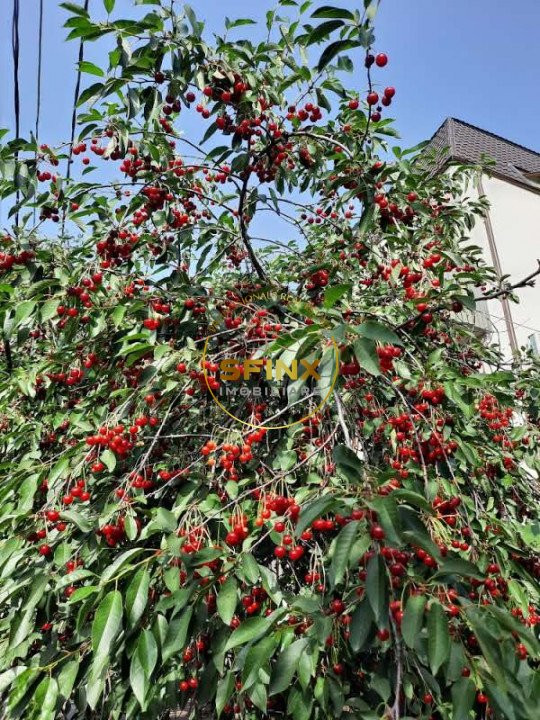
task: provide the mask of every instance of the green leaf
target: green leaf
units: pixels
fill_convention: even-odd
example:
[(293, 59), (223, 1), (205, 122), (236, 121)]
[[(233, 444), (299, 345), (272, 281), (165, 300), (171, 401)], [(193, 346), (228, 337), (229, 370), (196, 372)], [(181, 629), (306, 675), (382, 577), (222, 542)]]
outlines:
[(102, 77), (106, 75), (101, 68), (94, 64), (88, 61), (81, 61), (79, 64), (79, 68), (82, 72)]
[(364, 466), (354, 451), (344, 445), (340, 444), (335, 446), (333, 450), (333, 458), (338, 468), (345, 476), (349, 481), (357, 483), (362, 479), (364, 468)]
[(461, 678), (453, 684), (451, 692), (452, 696), (452, 720), (470, 720), (470, 712), (474, 704), (476, 692), (475, 686), (470, 678)]
[(338, 585), (341, 581), (348, 564), (350, 552), (356, 538), (359, 522), (350, 522), (342, 528), (334, 542), (334, 549), (331, 566), (333, 573), (333, 581), (334, 585)]
[[(143, 548), (139, 547), (135, 547), (125, 551), (115, 558), (113, 562), (106, 567), (101, 576), (100, 585), (104, 585), (114, 579), (130, 571), (130, 567), (125, 567), (132, 559), (143, 552)], [(118, 573), (121, 568), (123, 568), (123, 572)]]
[(428, 644), (428, 655), (432, 674), (436, 675), (442, 664), (448, 659), (450, 652), (450, 638), (448, 622), (444, 609), (438, 602), (433, 601), (429, 610), (427, 620)]
[(434, 577), (439, 577), (445, 575), (459, 575), (466, 578), (484, 579), (484, 575), (480, 571), (474, 564), (464, 559), (458, 558), (448, 558), (441, 563), (439, 569)]
[(93, 527), (92, 523), (85, 517), (79, 513), (73, 510), (61, 510), (60, 516), (62, 520), (66, 520), (74, 524), (81, 532), (86, 533), (91, 532)]
[(69, 458), (64, 456), (59, 459), (50, 471), (48, 481), (52, 486), (56, 479), (64, 475), (69, 466)]
[(325, 309), (329, 309), (333, 307), (342, 297), (351, 291), (352, 285), (350, 284), (341, 284), (332, 286), (326, 289), (324, 297), (323, 306)]
[(294, 642), (290, 645), (279, 655), (273, 671), (268, 694), (273, 695), (282, 692), (289, 687), (297, 669), (300, 657), (305, 650), (309, 642), (305, 637)]
[(16, 648), (25, 640), (33, 629), (35, 612), (36, 607), (41, 600), (46, 587), (49, 581), (47, 577), (41, 574), (37, 574), (33, 579), (31, 589), (22, 606), (20, 611), (15, 617), (10, 626), (10, 631), (9, 644), (10, 648)]
[(370, 559), (367, 567), (366, 588), (366, 594), (376, 620), (379, 625), (386, 624), (388, 613), (388, 581), (385, 563), (380, 555), (375, 555)]
[(170, 622), (162, 650), (162, 657), (163, 663), (183, 648), (185, 644), (189, 626), (194, 608), (190, 606), (177, 618), (175, 618)]
[(103, 0), (103, 3), (106, 11), (109, 13), (114, 9), (115, 4), (115, 0)]
[(373, 623), (373, 613), (368, 599), (364, 598), (353, 613), (350, 628), (350, 642), (352, 650), (356, 653), (362, 650), (369, 636)]
[(427, 598), (423, 595), (411, 595), (406, 604), (401, 625), (401, 631), (404, 642), (410, 649), (414, 648), (423, 625), (424, 611)]
[(102, 600), (96, 612), (92, 626), (91, 639), (92, 637), (92, 648), (94, 655), (94, 664), (106, 661), (112, 652), (114, 641), (120, 632), (122, 625), (123, 606), (122, 596), (119, 591), (115, 590), (109, 592)]
[(246, 644), (251, 641), (260, 637), (268, 631), (272, 624), (272, 620), (268, 618), (264, 618), (252, 617), (245, 620), (235, 629), (229, 638), (224, 650), (228, 650)]
[(338, 54), (347, 50), (360, 47), (361, 43), (357, 41), (345, 40), (339, 40), (327, 46), (321, 55), (317, 67), (318, 72), (322, 71)]
[(377, 352), (377, 347), (375, 341), (367, 338), (361, 338), (354, 342), (353, 348), (356, 358), (362, 370), (372, 375), (377, 376), (381, 374), (380, 364)]
[(59, 299), (55, 298), (47, 300), (42, 305), (40, 313), (41, 321), (44, 322), (56, 316), (56, 313), (58, 306), (60, 303)]
[(75, 684), (80, 665), (77, 660), (73, 660), (64, 664), (57, 677), (60, 696), (63, 700), (67, 700), (71, 693)]
[(116, 457), (112, 451), (106, 448), (100, 455), (100, 459), (106, 466), (108, 470), (112, 473), (116, 466)]
[(354, 14), (350, 11), (343, 8), (339, 8), (331, 6), (323, 6), (317, 9), (311, 16), (313, 18), (337, 18), (349, 20), (354, 21)]
[(268, 663), (277, 645), (278, 639), (272, 635), (269, 635), (253, 646), (249, 649), (244, 662), (242, 673), (242, 680), (244, 689), (248, 688), (255, 683), (259, 683), (259, 669)]
[(234, 690), (235, 678), (234, 673), (229, 670), (224, 677), (220, 679), (217, 685), (216, 695), (215, 699), (217, 716), (220, 716), (225, 706), (228, 702)]
[(158, 652), (157, 644), (155, 638), (150, 630), (143, 630), (139, 636), (136, 649), (131, 661), (130, 670), (130, 683), (134, 693), (141, 707), (145, 707), (145, 698), (148, 692), (150, 685), (150, 678), (157, 662)]
[(234, 578), (230, 576), (221, 587), (217, 597), (217, 606), (218, 612), (222, 620), (225, 625), (230, 625), (237, 605), (238, 586)]
[(341, 20), (329, 20), (326, 22), (322, 23), (316, 27), (306, 36), (302, 38), (305, 42), (306, 47), (324, 39), (335, 30), (341, 28), (345, 23)]
[(398, 512), (398, 508), (392, 496), (387, 497), (377, 497), (370, 501), (365, 501), (369, 507), (377, 512), (378, 521), (385, 531), (386, 537), (390, 542), (400, 546), (402, 541), (400, 537), (401, 525)]
[(307, 505), (302, 507), (296, 527), (296, 535), (298, 536), (316, 519), (330, 510), (334, 506), (335, 502), (334, 497), (327, 495), (319, 498), (313, 502)]
[(37, 706), (38, 710), (37, 720), (54, 720), (58, 695), (58, 684), (56, 679), (50, 676), (43, 679), (36, 689), (33, 699), (34, 704)]
[(385, 325), (382, 324), (375, 321), (368, 321), (366, 322), (354, 327), (354, 330), (363, 337), (385, 344), (402, 345), (402, 341), (396, 333)]
[(77, 107), (79, 107), (85, 103), (89, 103), (91, 105), (99, 98), (103, 91), (105, 87), (103, 83), (94, 83), (94, 84), (85, 89), (80, 95), (77, 101)]
[(34, 310), (36, 306), (35, 301), (28, 300), (18, 304), (15, 314), (13, 325), (14, 329), (22, 323), (31, 315)]

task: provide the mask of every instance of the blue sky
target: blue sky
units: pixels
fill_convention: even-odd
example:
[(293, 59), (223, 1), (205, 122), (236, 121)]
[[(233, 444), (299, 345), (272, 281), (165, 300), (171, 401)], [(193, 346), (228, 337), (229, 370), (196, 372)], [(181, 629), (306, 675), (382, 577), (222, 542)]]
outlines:
[[(405, 146), (411, 146), (431, 135), (446, 116), (453, 115), (540, 151), (540, 139), (537, 132), (540, 103), (538, 91), (540, 4), (537, 0), (520, 0), (511, 4), (504, 0), (382, 0), (376, 23), (377, 49), (388, 52), (390, 62), (380, 80), (397, 88), (397, 94), (392, 109)], [(66, 15), (55, 0), (45, 0), (43, 88), (41, 140), (51, 144), (68, 138), (75, 71), (76, 42), (64, 42), (66, 31), (61, 28)], [(27, 134), (35, 122), (35, 88), (38, 0), (21, 0), (21, 49), (22, 135)], [(261, 19), (272, 4), (271, 0), (193, 0), (192, 5), (211, 29), (218, 29), (225, 15), (232, 17), (256, 15)], [(0, 126), (7, 127), (13, 124), (10, 43), (10, 15), (4, 6), (3, 21), (0, 31), (0, 61), (1, 65)], [(124, 14), (133, 12), (131, 0), (117, 0), (116, 9)], [(360, 5), (360, 0), (347, 0), (331, 3), (354, 9)], [(94, 12), (103, 14), (102, 0), (89, 0)], [(89, 59), (99, 58), (99, 46), (88, 47)], [(5, 6), (11, 6), (11, 0), (4, 0)]]

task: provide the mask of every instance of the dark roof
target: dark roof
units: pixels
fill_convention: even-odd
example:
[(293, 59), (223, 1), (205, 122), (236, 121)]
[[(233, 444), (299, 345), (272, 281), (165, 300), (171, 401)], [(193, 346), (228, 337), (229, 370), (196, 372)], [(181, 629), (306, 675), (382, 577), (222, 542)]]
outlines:
[[(540, 189), (539, 185), (531, 180), (527, 175), (540, 174), (540, 153), (531, 150), (497, 135), (455, 118), (447, 118), (432, 137), (423, 151), (424, 156), (435, 150), (438, 158), (435, 162), (437, 169), (450, 160), (454, 160), (471, 163), (479, 163), (484, 155), (490, 158), (496, 162), (490, 169), (490, 173), (536, 190)], [(446, 149), (446, 154), (441, 152)]]

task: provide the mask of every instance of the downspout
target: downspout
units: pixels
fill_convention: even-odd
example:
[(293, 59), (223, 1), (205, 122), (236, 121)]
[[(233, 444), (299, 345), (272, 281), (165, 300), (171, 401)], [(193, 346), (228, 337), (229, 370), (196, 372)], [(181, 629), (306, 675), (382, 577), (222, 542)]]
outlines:
[[(503, 276), (501, 263), (496, 244), (489, 207), (484, 218), (484, 223), (491, 255), (492, 263), (496, 271), (497, 276), (500, 280)], [(500, 298), (506, 329), (511, 350), (514, 355), (519, 354), (519, 348), (511, 313), (510, 304), (507, 297)], [(478, 177), (478, 190), (481, 196), (487, 197), (483, 185), (481, 177)]]

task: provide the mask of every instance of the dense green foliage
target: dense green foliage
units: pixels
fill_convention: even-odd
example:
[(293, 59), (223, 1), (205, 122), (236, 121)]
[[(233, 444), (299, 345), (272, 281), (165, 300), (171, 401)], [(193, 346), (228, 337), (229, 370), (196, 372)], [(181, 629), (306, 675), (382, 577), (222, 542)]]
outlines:
[[(113, 0), (104, 0), (108, 21), (95, 23), (80, 6), (67, 2), (69, 37), (108, 44), (108, 68), (83, 61), (80, 69), (92, 84), (79, 97), (78, 140), (58, 148), (5, 138), (0, 150), (1, 196), (13, 207), (0, 254), (0, 323), (3, 346), (0, 373), (0, 671), (4, 717), (52, 720), (71, 708), (77, 718), (154, 718), (176, 706), (226, 717), (359, 718), (363, 720), (537, 720), (540, 695), (538, 636), (540, 581), (538, 373), (530, 358), (509, 367), (472, 324), (477, 297), (503, 291), (467, 235), (484, 207), (464, 192), (479, 169), (458, 167), (450, 174), (433, 175), (407, 151), (392, 146), (396, 133), (385, 115), (394, 95), (385, 56), (378, 53), (372, 28), (376, 2), (354, 12), (309, 2), (281, 1), (261, 28), (248, 19), (229, 21), (224, 35), (210, 39), (191, 9), (152, 0), (132, 19), (117, 19)], [(252, 357), (319, 362), (317, 375), (285, 383), (285, 395), (222, 401), (240, 420), (227, 416), (211, 395), (220, 392), (220, 362), (229, 356), (241, 363)], [(333, 385), (336, 344), (339, 348), (339, 377), (323, 408), (315, 409)]]

